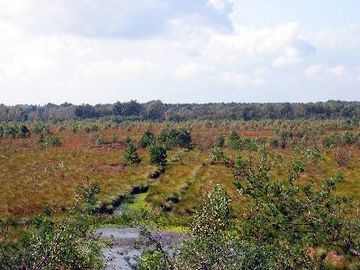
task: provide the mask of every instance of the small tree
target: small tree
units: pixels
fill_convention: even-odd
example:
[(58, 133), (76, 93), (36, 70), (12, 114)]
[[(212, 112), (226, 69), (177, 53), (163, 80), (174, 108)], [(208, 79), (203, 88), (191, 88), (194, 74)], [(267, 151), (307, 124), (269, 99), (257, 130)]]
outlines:
[(151, 163), (160, 166), (165, 166), (167, 162), (167, 151), (165, 147), (160, 145), (153, 145), (150, 149), (150, 159)]
[(127, 148), (124, 154), (124, 160), (127, 165), (131, 166), (140, 164), (141, 160), (141, 159), (138, 154), (137, 149), (133, 142), (130, 140), (127, 144)]
[(215, 147), (224, 147), (225, 145), (225, 139), (221, 134), (219, 137), (218, 135), (215, 139)]
[(209, 162), (211, 163), (209, 164), (216, 164), (220, 163), (227, 164), (228, 160), (228, 158), (227, 158), (223, 148), (221, 147), (216, 147), (211, 150), (210, 158)]
[(31, 135), (29, 128), (28, 130), (27, 126), (23, 125), (20, 127), (20, 133), (19, 135), (21, 138), (25, 138), (30, 137), (30, 133)]
[(152, 132), (148, 130), (142, 136), (139, 142), (139, 146), (142, 148), (145, 148), (150, 146), (155, 143), (156, 139), (156, 136)]

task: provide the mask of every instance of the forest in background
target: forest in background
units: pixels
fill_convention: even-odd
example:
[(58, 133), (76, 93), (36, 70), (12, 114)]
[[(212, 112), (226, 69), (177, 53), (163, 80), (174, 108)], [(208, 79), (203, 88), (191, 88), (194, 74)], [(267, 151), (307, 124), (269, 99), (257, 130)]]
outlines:
[(13, 121), (44, 120), (59, 121), (66, 120), (102, 118), (117, 121), (132, 120), (136, 121), (141, 120), (148, 120), (159, 121), (168, 120), (172, 121), (201, 120), (243, 120), (248, 121), (252, 120), (299, 119), (360, 119), (360, 102), (355, 101), (351, 102), (345, 101), (333, 101), (310, 103), (226, 103), (188, 104), (166, 104), (159, 100), (142, 103), (133, 100), (128, 102), (117, 102), (113, 104), (103, 104), (91, 105), (87, 104), (75, 105), (67, 102), (59, 105), (49, 103), (45, 105), (22, 105), (8, 106), (0, 103), (0, 121)]

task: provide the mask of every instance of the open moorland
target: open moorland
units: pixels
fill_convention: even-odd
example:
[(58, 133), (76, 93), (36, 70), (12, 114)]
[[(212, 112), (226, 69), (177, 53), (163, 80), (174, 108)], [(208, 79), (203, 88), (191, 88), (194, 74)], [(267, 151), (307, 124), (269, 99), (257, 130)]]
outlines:
[[(192, 213), (214, 185), (218, 183), (226, 188), (235, 204), (240, 203), (236, 209), (241, 211), (241, 202), (233, 182), (233, 170), (223, 159), (233, 160), (240, 155), (246, 160), (257, 155), (260, 148), (267, 149), (274, 163), (270, 174), (276, 179), (284, 178), (288, 172), (290, 164), (298, 159), (304, 164), (304, 172), (301, 176), (299, 182), (305, 184), (310, 182), (315, 185), (322, 180), (341, 172), (345, 180), (340, 184), (338, 192), (355, 196), (358, 204), (360, 193), (360, 128), (354, 123), (344, 121), (246, 122), (235, 121), (219, 122), (206, 121), (177, 123), (153, 123), (149, 122), (137, 123), (115, 124), (104, 122), (87, 121), (50, 125), (43, 123), (29, 123), (31, 136), (23, 138), (2, 138), (0, 142), (0, 182), (2, 190), (0, 197), (1, 217), (14, 219), (27, 217), (41, 212), (44, 206), (59, 208), (71, 202), (77, 186), (81, 185), (86, 178), (99, 181), (101, 189), (100, 198), (102, 203), (110, 204), (120, 197), (130, 194), (134, 188), (148, 185), (149, 189), (144, 199), (147, 207), (180, 215), (187, 215)], [(150, 163), (148, 149), (139, 147), (139, 154), (142, 161), (139, 166), (128, 166), (124, 161), (123, 156), (127, 146), (126, 140), (129, 138), (138, 144), (145, 132), (150, 131), (159, 137), (160, 131), (185, 128), (191, 132), (191, 147), (170, 146), (168, 152), (168, 163), (165, 171), (155, 179), (151, 179), (150, 174), (156, 171), (156, 166)], [(57, 138), (59, 142), (42, 146), (38, 129), (46, 130), (51, 138)], [(213, 157), (217, 138), (224, 138), (223, 157)], [(231, 133), (237, 134), (238, 138), (231, 140)]]
[[(359, 269), (360, 149), (360, 126), (356, 117), (352, 119), (338, 119), (318, 120), (314, 119), (240, 120), (205, 120), (161, 121), (141, 119), (134, 120), (90, 119), (6, 121), (0, 124), (0, 269), (110, 269), (253, 269), (257, 267), (264, 269)], [(134, 248), (141, 238), (141, 251)]]

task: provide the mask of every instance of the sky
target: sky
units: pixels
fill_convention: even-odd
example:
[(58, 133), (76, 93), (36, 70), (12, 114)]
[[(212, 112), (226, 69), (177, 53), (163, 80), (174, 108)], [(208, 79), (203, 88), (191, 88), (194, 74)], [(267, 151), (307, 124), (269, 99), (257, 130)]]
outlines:
[(93, 104), (135, 100), (142, 102), (159, 99), (165, 102), (177, 103), (234, 102), (310, 102), (332, 100), (360, 101), (360, 1), (354, 0), (146, 0), (0, 0), (0, 103), (11, 105), (18, 104), (37, 104), (70, 102), (75, 104), (88, 103)]

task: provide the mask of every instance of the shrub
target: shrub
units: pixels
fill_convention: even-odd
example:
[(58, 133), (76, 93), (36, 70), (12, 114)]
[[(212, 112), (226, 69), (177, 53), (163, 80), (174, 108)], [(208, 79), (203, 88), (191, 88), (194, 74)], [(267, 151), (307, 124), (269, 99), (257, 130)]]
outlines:
[(29, 128), (28, 130), (27, 126), (23, 125), (21, 125), (19, 132), (19, 137), (24, 138), (30, 137), (31, 134)]
[[(351, 250), (358, 250), (360, 237), (358, 229), (359, 224), (355, 223), (347, 217), (351, 207), (351, 199), (333, 195), (338, 184), (344, 180), (339, 174), (323, 182), (319, 189), (315, 190), (311, 183), (305, 186), (297, 185), (293, 174), (291, 173), (286, 181), (275, 181), (268, 175), (271, 168), (269, 159), (266, 155), (261, 157), (258, 164), (252, 163), (247, 177), (237, 182), (237, 187), (249, 202), (246, 206), (243, 225), (241, 224), (241, 239), (252, 245), (257, 247), (251, 257), (255, 257), (259, 251), (264, 251), (267, 256), (262, 258), (257, 265), (263, 265), (262, 269), (324, 269), (324, 259), (309, 255), (309, 247), (322, 247), (332, 251), (338, 245), (338, 252), (345, 254), (357, 254)], [(303, 169), (301, 164), (294, 164), (294, 170), (300, 173)], [(266, 171), (259, 168), (267, 168)]]
[(219, 137), (218, 135), (215, 139), (215, 144), (214, 142), (215, 147), (224, 147), (225, 145), (225, 139), (221, 134)]
[(34, 133), (39, 134), (48, 134), (50, 133), (50, 129), (48, 125), (47, 124), (39, 123), (41, 122), (36, 122), (33, 127), (32, 130)]
[[(100, 249), (95, 239), (89, 232), (92, 229), (93, 223), (90, 215), (95, 207), (96, 197), (99, 191), (99, 186), (95, 183), (87, 187), (82, 188), (78, 190), (75, 200), (75, 204), (63, 213), (64, 218), (56, 218), (52, 213), (51, 209), (44, 209), (44, 213), (36, 217), (32, 220), (31, 224), (18, 230), (15, 241), (10, 236), (0, 242), (0, 269), (8, 270), (13, 269), (27, 269), (31, 270), (40, 269), (101, 269), (100, 254)], [(5, 234), (0, 231), (3, 237)]]
[(139, 146), (142, 148), (146, 148), (150, 146), (156, 142), (156, 136), (150, 131), (146, 131), (142, 136), (139, 142)]
[(39, 141), (40, 145), (44, 147), (56, 146), (60, 146), (62, 143), (60, 137), (52, 135), (48, 135), (40, 134)]
[(91, 140), (95, 143), (96, 146), (100, 146), (103, 142), (102, 138), (99, 132), (91, 132), (90, 135)]
[(228, 162), (228, 158), (226, 156), (224, 152), (224, 149), (220, 147), (216, 147), (212, 149), (210, 156), (210, 161), (209, 159), (210, 164), (222, 163), (226, 164)]
[(351, 145), (357, 142), (358, 140), (358, 136), (354, 134), (352, 134), (348, 132), (347, 132), (343, 135), (342, 140), (343, 144), (347, 145)]
[(189, 131), (185, 129), (171, 129), (169, 130), (162, 130), (159, 136), (159, 141), (169, 149), (169, 148), (176, 147), (190, 148), (192, 139)]
[(123, 157), (126, 164), (130, 166), (135, 165), (136, 165), (140, 164), (141, 160), (141, 159), (138, 154), (137, 149), (133, 142), (131, 141), (127, 144), (127, 148), (125, 152)]
[(150, 162), (153, 164), (160, 166), (165, 166), (167, 162), (167, 151), (165, 147), (160, 145), (152, 145), (150, 149)]

